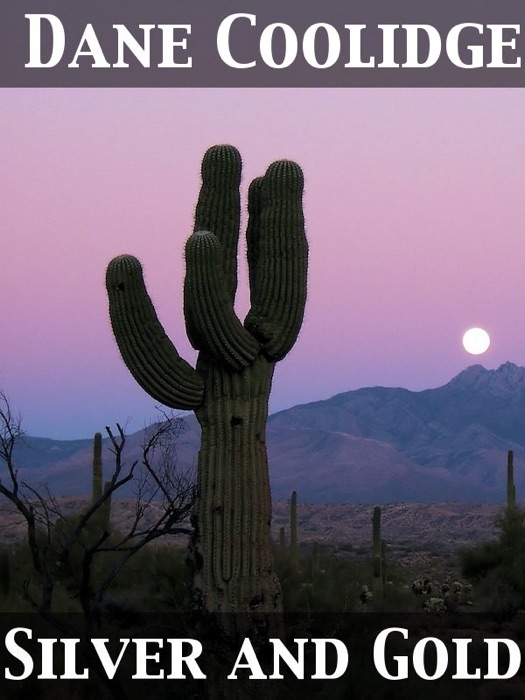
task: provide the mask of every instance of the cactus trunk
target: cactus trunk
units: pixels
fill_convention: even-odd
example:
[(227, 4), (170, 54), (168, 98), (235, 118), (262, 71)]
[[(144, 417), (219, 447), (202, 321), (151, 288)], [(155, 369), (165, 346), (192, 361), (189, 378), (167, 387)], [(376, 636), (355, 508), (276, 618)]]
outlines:
[(220, 365), (212, 361), (201, 360), (198, 365), (205, 377), (205, 392), (211, 398), (195, 412), (202, 428), (198, 468), (198, 491), (201, 495), (193, 518), (194, 532), (191, 543), (194, 565), (193, 595), (196, 606), (228, 612), (246, 612), (264, 605), (265, 610), (278, 610), (280, 606), (280, 587), (273, 569), (273, 548), (270, 536), (271, 499), (265, 438), (268, 398), (274, 366), (261, 356), (257, 362), (240, 373), (224, 373)]

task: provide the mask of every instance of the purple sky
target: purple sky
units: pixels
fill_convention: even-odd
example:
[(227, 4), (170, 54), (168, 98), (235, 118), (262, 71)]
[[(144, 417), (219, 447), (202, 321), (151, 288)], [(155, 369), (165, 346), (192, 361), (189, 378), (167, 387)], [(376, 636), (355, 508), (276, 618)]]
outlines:
[[(245, 166), (243, 188), (273, 160), (285, 157), (298, 161), (305, 171), (305, 208), (311, 257), (308, 304), (304, 326), (296, 346), (277, 369), (271, 403), (273, 411), (367, 385), (403, 386), (415, 390), (438, 386), (475, 361), (491, 369), (508, 360), (525, 366), (525, 326), (523, 317), (525, 242), (525, 129), (525, 93), (521, 90), (360, 89), (204, 90), (40, 90), (0, 90), (2, 233), (0, 384), (22, 415), (28, 433), (57, 438), (87, 437), (107, 424), (129, 421), (129, 430), (138, 430), (155, 414), (155, 403), (135, 383), (120, 359), (107, 316), (104, 280), (106, 264), (116, 254), (128, 252), (140, 258), (159, 317), (182, 355), (192, 362), (195, 356), (185, 337), (182, 309), (183, 245), (191, 230), (202, 153), (213, 143), (232, 143), (240, 149)], [(493, 338), (490, 350), (479, 358), (467, 355), (460, 344), (463, 332), (473, 324), (486, 328)], [(237, 309), (244, 315), (248, 306), (245, 269), (241, 263), (242, 282)]]

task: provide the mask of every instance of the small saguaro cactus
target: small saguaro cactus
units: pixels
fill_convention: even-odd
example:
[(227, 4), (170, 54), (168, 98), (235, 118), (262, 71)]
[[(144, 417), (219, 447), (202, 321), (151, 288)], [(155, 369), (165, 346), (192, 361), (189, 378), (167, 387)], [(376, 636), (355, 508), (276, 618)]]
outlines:
[(294, 489), (292, 493), (290, 503), (290, 557), (291, 563), (294, 569), (298, 569), (299, 567), (298, 531), (297, 528), (297, 493)]
[(303, 319), (306, 296), (307, 253), (302, 206), (303, 176), (300, 167), (291, 161), (277, 161), (249, 185), (248, 197), (247, 251), (251, 307), (243, 324), (236, 315), (233, 304), (237, 285), (237, 252), (240, 222), (240, 199), (241, 157), (233, 146), (214, 146), (205, 153), (202, 164), (202, 184), (195, 214), (194, 233), (188, 238), (185, 251), (184, 314), (188, 339), (199, 353), (195, 370), (182, 359), (162, 328), (144, 284), (141, 263), (127, 254), (110, 261), (106, 278), (112, 327), (123, 359), (137, 382), (155, 399), (172, 408), (194, 410), (202, 429), (198, 468), (198, 496), (193, 518), (194, 529), (190, 544), (193, 567), (193, 600), (195, 609), (204, 613), (241, 612), (255, 615), (282, 610), (280, 587), (274, 568), (270, 530), (271, 502), (265, 434), (269, 396), (275, 363), (284, 358), (296, 341)]
[(92, 481), (92, 503), (95, 503), (102, 495), (102, 485), (103, 473), (102, 468), (102, 436), (100, 432), (94, 434), (93, 449)]
[(514, 478), (514, 470), (513, 451), (508, 449), (507, 462), (507, 508), (514, 508), (516, 505), (516, 494)]
[[(111, 482), (108, 481), (103, 484), (102, 442), (102, 434), (98, 432), (94, 434), (93, 447), (92, 482), (92, 505), (96, 503), (111, 487)], [(98, 510), (98, 521), (101, 527), (105, 529), (109, 528), (111, 513), (111, 494), (110, 492)]]
[(387, 569), (386, 546), (386, 541), (383, 539), (381, 539), (381, 572), (382, 576), (383, 594), (387, 579)]
[(375, 506), (373, 510), (373, 589), (374, 597), (378, 598), (382, 598), (384, 590), (383, 567), (383, 556), (384, 546), (382, 545), (381, 532), (381, 510), (380, 506)]

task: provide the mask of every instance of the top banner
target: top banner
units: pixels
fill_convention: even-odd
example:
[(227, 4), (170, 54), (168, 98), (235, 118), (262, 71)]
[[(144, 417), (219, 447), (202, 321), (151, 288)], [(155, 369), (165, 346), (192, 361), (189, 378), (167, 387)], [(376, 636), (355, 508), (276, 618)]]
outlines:
[(525, 2), (516, 0), (256, 0), (3, 0), (0, 12), (0, 87), (525, 87)]

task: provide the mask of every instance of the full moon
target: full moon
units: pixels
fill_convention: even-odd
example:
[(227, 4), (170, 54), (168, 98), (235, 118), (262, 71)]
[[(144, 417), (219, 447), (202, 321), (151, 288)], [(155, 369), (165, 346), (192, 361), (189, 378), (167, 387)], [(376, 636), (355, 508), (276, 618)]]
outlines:
[(464, 349), (469, 353), (475, 355), (479, 355), (486, 352), (490, 345), (490, 336), (484, 329), (475, 327), (468, 330), (465, 333), (462, 340)]

